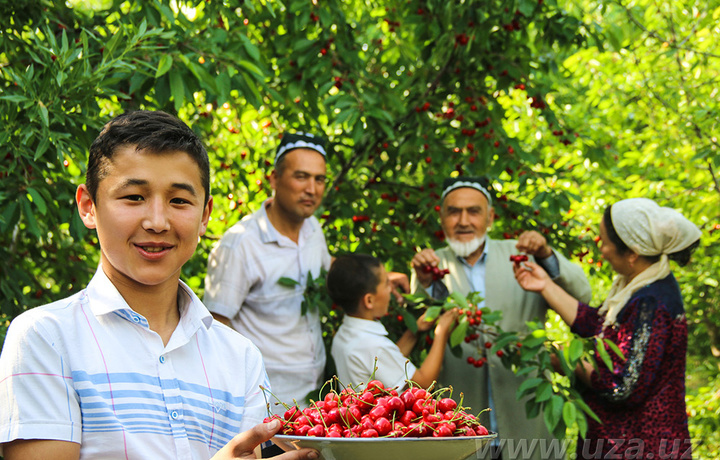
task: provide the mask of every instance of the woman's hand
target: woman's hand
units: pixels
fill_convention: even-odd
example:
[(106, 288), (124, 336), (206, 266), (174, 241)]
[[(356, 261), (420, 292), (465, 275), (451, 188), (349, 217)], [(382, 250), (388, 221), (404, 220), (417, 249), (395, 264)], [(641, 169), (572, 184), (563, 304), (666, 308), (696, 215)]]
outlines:
[(516, 280), (522, 288), (528, 291), (540, 293), (551, 308), (560, 315), (563, 320), (570, 326), (574, 323), (578, 309), (578, 301), (569, 294), (561, 287), (554, 282), (549, 276), (538, 264), (528, 261), (519, 264), (515, 264), (513, 268)]
[(552, 281), (546, 272), (538, 264), (528, 261), (518, 264), (514, 264), (513, 270), (516, 279), (523, 289), (534, 292), (540, 292), (546, 288)]

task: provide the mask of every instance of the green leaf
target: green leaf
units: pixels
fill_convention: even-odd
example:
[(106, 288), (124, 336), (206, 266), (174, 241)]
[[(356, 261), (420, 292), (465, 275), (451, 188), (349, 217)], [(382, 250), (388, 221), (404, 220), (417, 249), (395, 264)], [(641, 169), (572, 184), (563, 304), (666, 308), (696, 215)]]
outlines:
[(491, 350), (492, 353), (495, 353), (511, 343), (518, 342), (518, 336), (514, 333), (503, 333), (495, 342)]
[(604, 341), (611, 349), (621, 360), (625, 360), (625, 356), (621, 349), (611, 340), (607, 339)]
[(462, 318), (451, 334), (450, 341), (450, 346), (455, 347), (459, 345), (464, 341), (469, 325), (466, 316)]
[(38, 226), (37, 221), (33, 213), (31, 207), (30, 202), (25, 196), (22, 200), (22, 205), (25, 217), (26, 217), (28, 230), (36, 237), (39, 238), (41, 237), (41, 233)]
[(577, 409), (574, 403), (570, 401), (565, 401), (563, 405), (563, 410), (562, 414), (565, 425), (569, 427), (574, 425), (576, 421)]
[(587, 424), (587, 420), (583, 412), (578, 412), (576, 415), (576, 424), (578, 428), (579, 434), (581, 437), (585, 438), (587, 431), (588, 426)]
[(529, 365), (529, 366), (522, 367), (516, 372), (516, 376), (523, 376), (531, 373), (537, 370), (537, 367), (533, 365)]
[(530, 392), (534, 390), (537, 386), (545, 381), (545, 379), (538, 377), (530, 378), (523, 381), (519, 386), (516, 392), (516, 399), (520, 399)]
[(536, 0), (520, 0), (518, 6), (518, 10), (526, 17), (531, 17), (538, 3)]
[(565, 350), (559, 350), (555, 353), (560, 363), (562, 368), (563, 374), (570, 377), (572, 382), (575, 376), (573, 368), (569, 364), (566, 359), (565, 354)]
[(425, 320), (430, 321), (428, 322), (433, 321), (438, 318), (443, 309), (439, 306), (433, 306), (428, 308), (425, 314)]
[(612, 371), (614, 370), (614, 366), (612, 360), (609, 355), (605, 348), (603, 339), (599, 338), (598, 337), (596, 349), (602, 360), (609, 370)]
[(536, 391), (535, 400), (539, 403), (548, 400), (553, 394), (552, 384), (547, 381), (542, 381), (537, 387)]
[(182, 77), (179, 72), (172, 72), (169, 77), (171, 93), (173, 97), (175, 110), (178, 112), (184, 103), (185, 89)]
[(0, 96), (0, 100), (7, 100), (11, 102), (16, 103), (24, 102), (28, 100), (29, 100), (28, 97), (21, 95), (6, 95), (4, 96)]
[(7, 206), (0, 217), (0, 228), (2, 231), (1, 233), (9, 232), (10, 228), (16, 225), (20, 215), (19, 209), (17, 201), (11, 201)]
[(525, 338), (522, 342), (524, 348), (536, 348), (546, 342), (547, 337), (544, 335), (541, 336), (530, 336)]
[(283, 277), (279, 278), (278, 283), (279, 284), (286, 287), (294, 287), (299, 285), (301, 284), (297, 281), (291, 278), (286, 277)]
[(528, 419), (532, 419), (538, 416), (541, 408), (541, 404), (536, 403), (534, 399), (528, 399), (525, 404), (526, 416)]
[(568, 353), (569, 358), (571, 365), (575, 364), (579, 360), (583, 353), (584, 347), (583, 341), (579, 339), (573, 339), (570, 343)]
[(602, 423), (598, 416), (592, 410), (581, 398), (577, 398), (573, 400), (576, 405), (576, 406), (580, 407), (583, 411), (584, 412), (590, 416), (599, 423)]
[[(454, 302), (455, 306), (462, 309), (467, 307), (467, 298), (465, 297), (457, 291), (455, 291), (450, 294), (450, 297), (448, 297), (448, 301)], [(446, 300), (446, 304), (448, 303)]]
[(45, 215), (47, 211), (47, 206), (45, 201), (39, 192), (34, 188), (28, 186), (27, 191), (31, 198), (33, 203), (38, 209), (42, 215)]
[(35, 151), (33, 158), (34, 160), (38, 160), (47, 150), (50, 145), (50, 138), (47, 136), (42, 136), (38, 145)]
[(49, 128), (49, 119), (48, 110), (44, 103), (42, 101), (38, 101), (38, 106), (43, 126), (47, 128), (48, 126)]
[(243, 46), (250, 57), (256, 61), (260, 61), (260, 53), (257, 47), (248, 37), (244, 35), (240, 35)]
[(409, 330), (414, 333), (417, 333), (418, 329), (417, 321), (413, 315), (409, 313), (405, 314), (403, 314), (403, 321), (405, 325), (408, 329)]
[(168, 72), (172, 67), (173, 60), (171, 54), (165, 54), (161, 57), (155, 76), (156, 79)]
[(562, 397), (558, 395), (553, 395), (549, 401), (544, 408), (544, 419), (547, 427), (549, 431), (553, 432), (554, 431), (562, 416), (564, 402)]

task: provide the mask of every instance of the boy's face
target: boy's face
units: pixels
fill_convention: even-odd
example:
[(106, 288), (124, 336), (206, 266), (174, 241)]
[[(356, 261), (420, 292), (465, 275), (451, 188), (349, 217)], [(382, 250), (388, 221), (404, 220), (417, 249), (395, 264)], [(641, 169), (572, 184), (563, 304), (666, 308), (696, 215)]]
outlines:
[(379, 282), (373, 295), (373, 308), (374, 316), (377, 318), (384, 316), (388, 311), (391, 295), (392, 287), (387, 272), (382, 264), (378, 270), (379, 278)]
[(201, 182), (199, 165), (186, 153), (177, 151), (158, 154), (135, 150), (135, 146), (122, 146), (116, 152), (108, 167), (108, 174), (99, 184), (94, 203), (84, 185), (79, 186), (76, 197), (81, 218), (86, 226), (97, 231), (101, 249), (101, 258), (104, 270), (110, 279), (123, 284), (152, 286), (177, 285), (181, 267), (194, 253), (200, 236), (205, 232), (212, 207), (212, 199), (204, 206), (204, 190)]

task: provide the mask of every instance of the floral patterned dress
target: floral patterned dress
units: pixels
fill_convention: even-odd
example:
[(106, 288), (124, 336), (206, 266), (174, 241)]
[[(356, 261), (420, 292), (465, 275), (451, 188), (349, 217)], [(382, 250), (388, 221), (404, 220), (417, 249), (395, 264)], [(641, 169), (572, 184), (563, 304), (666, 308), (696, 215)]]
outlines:
[(599, 316), (596, 309), (580, 303), (576, 319), (571, 328), (574, 332), (584, 337), (600, 335), (618, 345), (626, 357), (624, 361), (608, 348), (608, 353), (613, 361), (614, 369), (610, 370), (598, 359), (598, 370), (591, 373), (591, 388), (585, 388), (583, 398), (604, 423), (600, 424), (589, 417), (586, 438), (578, 441), (577, 458), (691, 459), (691, 447), (685, 401), (685, 378), (688, 329), (680, 289), (674, 277), (671, 273), (668, 277), (645, 286), (633, 295), (618, 316), (616, 326), (603, 328), (603, 317)]

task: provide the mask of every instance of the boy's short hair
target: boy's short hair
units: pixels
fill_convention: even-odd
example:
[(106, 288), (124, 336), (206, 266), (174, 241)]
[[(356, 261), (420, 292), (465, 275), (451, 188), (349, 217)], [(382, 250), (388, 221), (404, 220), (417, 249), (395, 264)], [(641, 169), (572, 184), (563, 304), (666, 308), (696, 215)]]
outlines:
[(347, 313), (355, 313), (362, 299), (366, 294), (375, 292), (380, 282), (379, 270), (382, 265), (381, 260), (366, 254), (357, 253), (339, 256), (333, 261), (327, 276), (327, 288), (331, 299)]
[(209, 184), (209, 160), (207, 152), (200, 139), (185, 123), (174, 116), (162, 111), (146, 111), (142, 110), (124, 113), (116, 117), (106, 124), (98, 136), (93, 142), (90, 148), (86, 177), (86, 185), (91, 197), (95, 202), (100, 181), (107, 176), (109, 163), (120, 146), (135, 145), (137, 149), (159, 154), (174, 151), (186, 152), (198, 164), (200, 171), (200, 177), (205, 193), (205, 205), (209, 200), (210, 195)]

